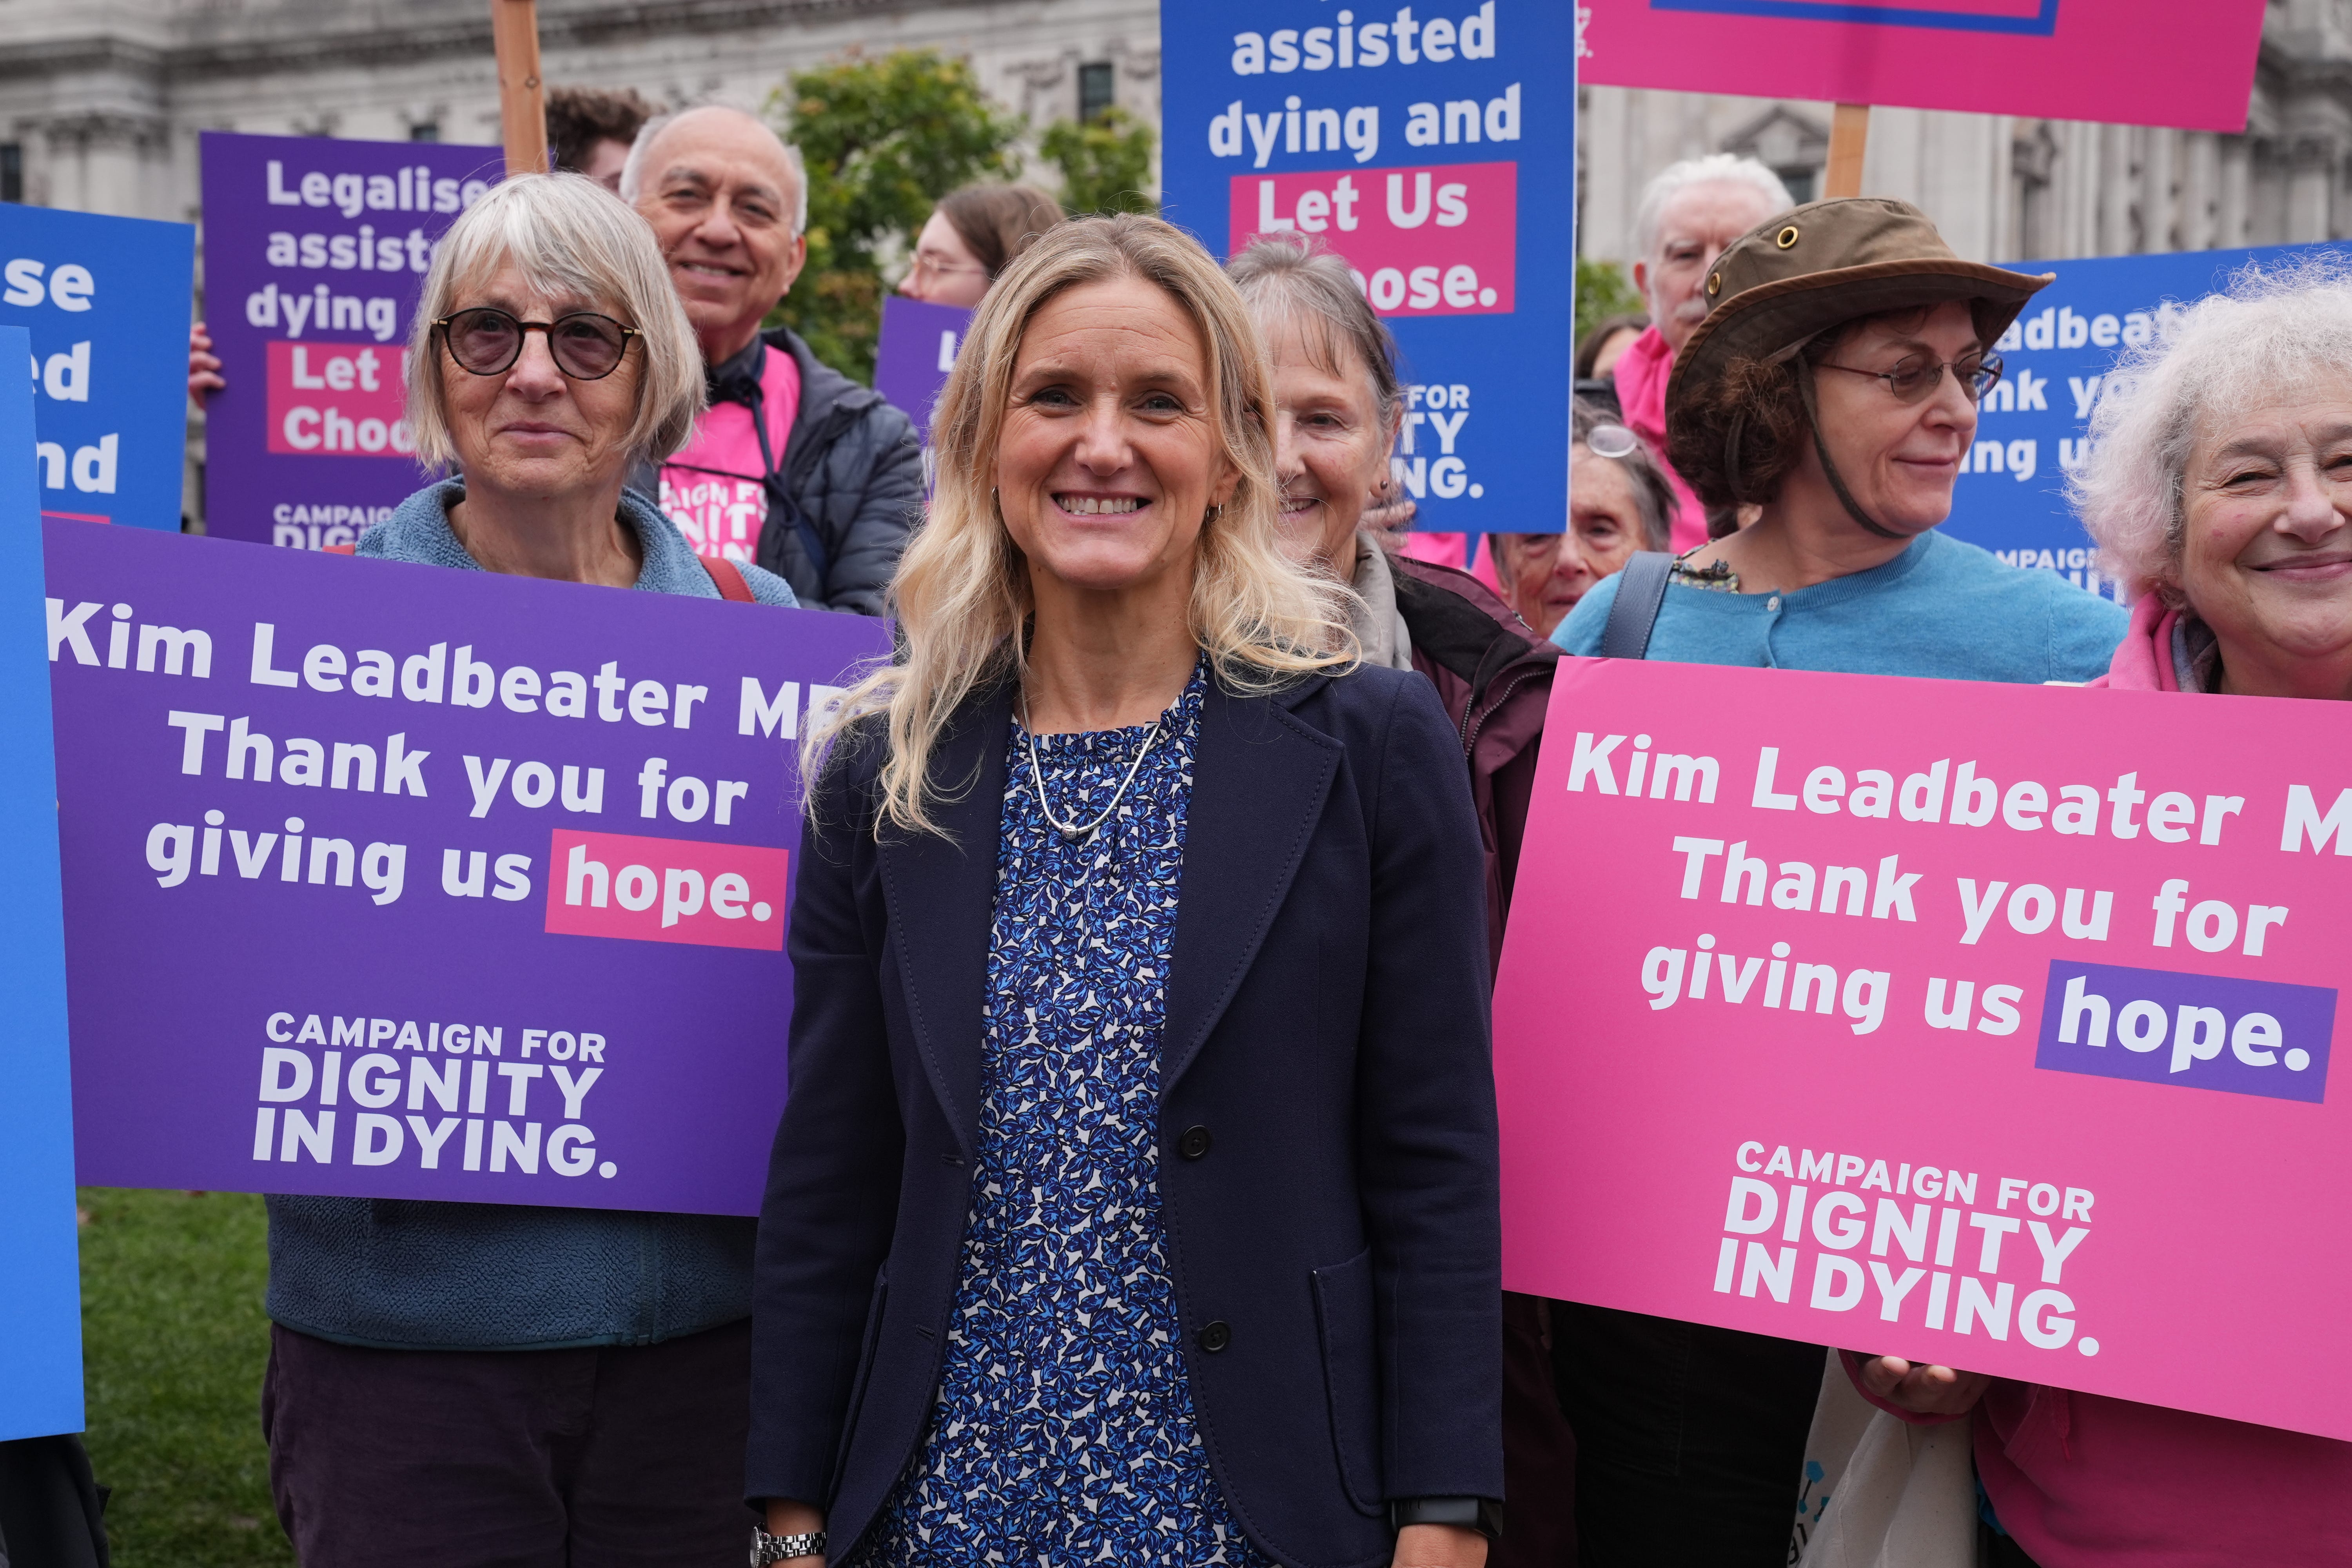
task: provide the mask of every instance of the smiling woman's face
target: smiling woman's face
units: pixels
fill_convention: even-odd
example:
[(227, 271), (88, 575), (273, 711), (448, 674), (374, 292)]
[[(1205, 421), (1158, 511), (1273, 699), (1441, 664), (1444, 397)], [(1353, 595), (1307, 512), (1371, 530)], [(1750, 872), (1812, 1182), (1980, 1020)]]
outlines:
[[(563, 375), (551, 356), (546, 333), (529, 331), (516, 363), (503, 373), (478, 376), (458, 366), (436, 340), (436, 352), (457, 465), (471, 486), (488, 486), (515, 495), (548, 499), (591, 492), (619, 479), (629, 458), (625, 441), (634, 417), (643, 351), (632, 342), (617, 368), (601, 379), (584, 382)], [(550, 321), (574, 311), (592, 311), (621, 319), (619, 308), (605, 302), (539, 291), (509, 264), (478, 287), (457, 291), (450, 312), (488, 306), (530, 321)]]
[(1159, 288), (1140, 279), (1126, 278), (1068, 288), (1034, 313), (1022, 337), (992, 474), (1005, 526), (1034, 574), (1085, 591), (1114, 593), (1149, 587), (1179, 572), (1187, 584), (1205, 510), (1230, 499), (1239, 477), (1225, 458), (1210, 399), (1207, 358), (1202, 336), (1184, 309)]
[(2216, 633), (2231, 689), (2252, 689), (2259, 671), (2291, 677), (2296, 667), (2343, 663), (2352, 653), (2352, 376), (2330, 385), (2320, 385), (2200, 429), (2184, 472), (2181, 587), (2195, 613)]
[(1276, 455), (1286, 547), (1345, 578), (1354, 571), (1354, 535), (1367, 501), (1386, 472), (1391, 431), (1381, 419), (1370, 371), (1358, 353), (1333, 331), (1327, 344), (1313, 342), (1296, 319), (1260, 320), (1268, 338), (1277, 405)]
[[(1977, 429), (1978, 407), (1948, 369), (1919, 402), (1905, 404), (1878, 375), (1912, 364), (1950, 363), (1977, 356), (1979, 344), (1968, 304), (1955, 300), (1913, 315), (1873, 319), (1847, 331), (1815, 374), (1821, 429), (1848, 489), (1866, 514), (1884, 526), (1907, 537), (1941, 524), (1950, 512), (1956, 481)], [(1823, 490), (1827, 487), (1811, 438), (1804, 440), (1800, 466)]]

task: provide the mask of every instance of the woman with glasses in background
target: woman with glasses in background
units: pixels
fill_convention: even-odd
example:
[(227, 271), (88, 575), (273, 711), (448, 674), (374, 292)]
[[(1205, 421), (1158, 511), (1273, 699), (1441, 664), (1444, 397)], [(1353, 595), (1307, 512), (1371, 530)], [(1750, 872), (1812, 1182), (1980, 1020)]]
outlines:
[(1061, 207), (1050, 195), (1032, 186), (974, 184), (943, 196), (917, 237), (912, 263), (897, 291), (916, 300), (969, 310), (977, 307), (998, 275), (1044, 233), (1064, 220)]
[[(277, 1510), (301, 1562), (353, 1568), (411, 1563), (659, 1565), (739, 1563), (746, 1523), (740, 1486), (747, 1423), (752, 1221), (748, 1218), (276, 1194), (268, 1198), (272, 1345), (261, 1407)], [(656, 507), (622, 483), (632, 460), (667, 458), (688, 435), (703, 397), (701, 355), (650, 232), (635, 213), (591, 180), (571, 174), (509, 179), (460, 216), (436, 250), (410, 339), (409, 409), (420, 462), (450, 469), (362, 536), (362, 556), (659, 593), (792, 605), (791, 587), (756, 566), (702, 562)]]
[[(1759, 505), (1754, 523), (1681, 556), (1643, 555), (1583, 597), (1553, 636), (1566, 651), (1703, 663), (2014, 682), (2085, 681), (2103, 673), (2128, 623), (2124, 610), (2048, 573), (2018, 569), (1939, 532), (1976, 432), (1979, 400), (2001, 369), (1989, 348), (2048, 280), (1958, 259), (1918, 209), (1887, 199), (1844, 198), (1811, 204), (1767, 221), (1727, 248), (1703, 285), (1712, 308), (1678, 355), (1666, 400), (1671, 461), (1711, 510)], [(1589, 1561), (1762, 1568), (1785, 1563), (1806, 1436), (1827, 1362), (1823, 1347), (1579, 1305), (1563, 1305), (1555, 1339), (1563, 1405), (1579, 1437), (1579, 1536)]]
[(1568, 527), (1558, 532), (1496, 533), (1487, 536), (1505, 600), (1538, 636), (1548, 638), (1580, 600), (1641, 551), (1667, 551), (1679, 506), (1672, 483), (1633, 431), (1580, 395), (1573, 402)]

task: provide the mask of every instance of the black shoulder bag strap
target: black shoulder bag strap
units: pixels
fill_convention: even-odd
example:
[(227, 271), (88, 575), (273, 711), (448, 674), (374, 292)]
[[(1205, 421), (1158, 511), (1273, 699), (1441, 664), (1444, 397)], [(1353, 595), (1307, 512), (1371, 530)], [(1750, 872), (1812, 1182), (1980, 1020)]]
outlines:
[[(750, 407), (761, 449), (763, 470), (762, 487), (770, 512), (781, 511), (796, 534), (818, 579), (817, 599), (823, 600), (829, 585), (829, 556), (816, 525), (797, 504), (784, 486), (782, 469), (774, 457), (765, 418), (763, 393), (755, 384)], [(771, 347), (769, 352), (781, 352)]]
[(1675, 557), (1664, 552), (1643, 552), (1635, 553), (1621, 571), (1618, 589), (1604, 626), (1599, 657), (1643, 659), (1669, 581)]

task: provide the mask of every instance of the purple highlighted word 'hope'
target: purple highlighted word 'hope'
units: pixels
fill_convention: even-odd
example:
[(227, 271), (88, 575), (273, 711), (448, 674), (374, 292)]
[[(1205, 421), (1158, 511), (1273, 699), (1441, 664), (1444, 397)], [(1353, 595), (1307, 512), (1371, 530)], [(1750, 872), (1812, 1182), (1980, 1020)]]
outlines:
[(2053, 961), (2049, 971), (2036, 1065), (2048, 1069), (2318, 1103), (2323, 1102), (2337, 993), (2330, 988), (2157, 970)]

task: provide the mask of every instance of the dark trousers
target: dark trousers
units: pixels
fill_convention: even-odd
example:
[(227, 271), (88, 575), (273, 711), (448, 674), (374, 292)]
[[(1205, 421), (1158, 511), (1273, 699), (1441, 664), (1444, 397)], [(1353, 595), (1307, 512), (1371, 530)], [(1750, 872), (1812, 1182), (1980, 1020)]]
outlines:
[(650, 1346), (517, 1352), (395, 1351), (349, 1347), (275, 1326), (261, 1407), (277, 1511), (305, 1568), (668, 1568), (681, 1564), (731, 1568), (744, 1561), (753, 1519), (742, 1501), (751, 1335), (748, 1321)]
[(1503, 1298), (1504, 1349), (1503, 1424), (1506, 1495), (1504, 1532), (1488, 1554), (1488, 1568), (1565, 1568), (1575, 1561), (1575, 1441), (1559, 1407), (1553, 1374), (1549, 1302), (1538, 1297), (1506, 1292)]
[(66, 1435), (0, 1442), (0, 1563), (9, 1568), (107, 1568), (109, 1546), (101, 1518), (107, 1490), (95, 1485), (89, 1458), (79, 1436)]
[(1587, 1568), (1780, 1568), (1788, 1562), (1805, 1444), (1826, 1363), (1823, 1347), (1573, 1303), (1553, 1304), (1553, 1339), (1561, 1404), (1577, 1439), (1577, 1533), (1580, 1563)]

